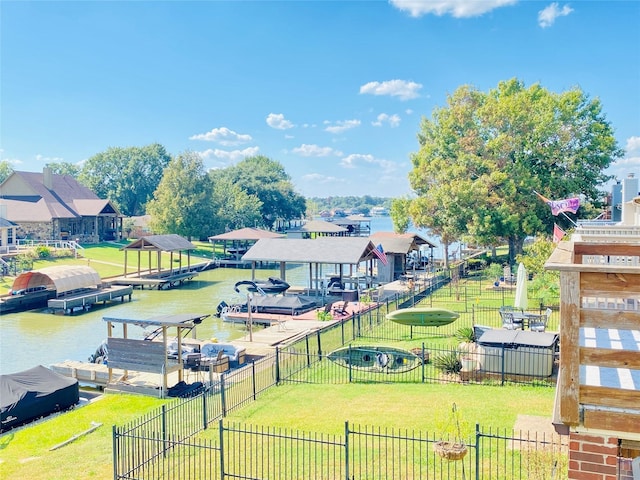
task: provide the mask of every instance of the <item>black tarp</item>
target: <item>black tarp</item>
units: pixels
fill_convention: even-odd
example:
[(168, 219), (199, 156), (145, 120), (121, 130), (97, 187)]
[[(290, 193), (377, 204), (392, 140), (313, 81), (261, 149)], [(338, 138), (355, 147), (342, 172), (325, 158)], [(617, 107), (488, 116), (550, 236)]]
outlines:
[(69, 408), (79, 402), (79, 385), (77, 379), (68, 378), (40, 365), (31, 369), (12, 374), (0, 375), (0, 384), (1, 422), (0, 431), (5, 431), (51, 413)]

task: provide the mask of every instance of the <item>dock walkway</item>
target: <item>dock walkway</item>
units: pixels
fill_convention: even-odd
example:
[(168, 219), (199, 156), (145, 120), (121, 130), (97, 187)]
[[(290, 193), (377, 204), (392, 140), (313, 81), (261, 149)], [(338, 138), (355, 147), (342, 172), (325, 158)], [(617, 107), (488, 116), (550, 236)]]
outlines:
[(129, 285), (127, 286), (112, 286), (101, 288), (97, 290), (87, 291), (76, 294), (48, 300), (47, 305), (54, 313), (62, 311), (62, 312), (70, 314), (76, 309), (82, 309), (86, 311), (90, 309), (92, 305), (102, 302), (105, 305), (108, 301), (119, 300), (123, 303), (127, 295), (131, 302), (133, 287)]

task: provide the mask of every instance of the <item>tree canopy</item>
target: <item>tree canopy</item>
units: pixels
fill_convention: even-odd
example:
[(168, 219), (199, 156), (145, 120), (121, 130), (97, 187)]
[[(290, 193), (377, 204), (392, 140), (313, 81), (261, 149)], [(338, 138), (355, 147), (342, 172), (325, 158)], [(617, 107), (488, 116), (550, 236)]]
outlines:
[(147, 212), (151, 217), (150, 227), (154, 232), (159, 234), (174, 233), (189, 238), (204, 238), (212, 231), (213, 215), (213, 207), (211, 199), (211, 182), (205, 170), (201, 157), (195, 153), (186, 152), (171, 160), (165, 169), (161, 180), (152, 198), (148, 203)]
[(52, 173), (60, 175), (68, 175), (74, 178), (78, 178), (81, 171), (81, 167), (75, 164), (67, 162), (53, 162), (45, 164), (47, 168), (51, 169)]
[(411, 215), (415, 225), (429, 229), (446, 244), (459, 240), (490, 246), (509, 241), (511, 261), (520, 252), (525, 236), (551, 230), (555, 220), (547, 205), (536, 197), (534, 190), (551, 199), (560, 199), (578, 195), (586, 202), (597, 203), (602, 196), (598, 189), (609, 178), (602, 172), (623, 153), (616, 143), (611, 125), (607, 122), (599, 100), (590, 98), (577, 87), (557, 95), (537, 84), (527, 87), (518, 79), (499, 82), (498, 87), (485, 93), (468, 86), (459, 87), (447, 100), (447, 106), (435, 109), (430, 119), (423, 118), (418, 136), (419, 150), (411, 155), (413, 168), (409, 176), (412, 187), (419, 196), (410, 207)]
[(304, 197), (295, 192), (291, 179), (281, 164), (264, 156), (254, 156), (245, 159), (234, 166), (221, 170), (217, 170), (210, 172), (215, 181), (225, 181), (237, 186), (248, 195), (257, 197), (261, 203), (261, 226), (271, 228), (278, 219), (285, 221), (304, 217), (306, 206)]
[(86, 161), (79, 176), (79, 181), (88, 187), (101, 198), (107, 198), (114, 202), (122, 213), (128, 216), (141, 215), (145, 213), (145, 208), (159, 184), (165, 168), (172, 158), (161, 144), (152, 144), (144, 147), (137, 147), (121, 148), (113, 147), (104, 152), (94, 155)]

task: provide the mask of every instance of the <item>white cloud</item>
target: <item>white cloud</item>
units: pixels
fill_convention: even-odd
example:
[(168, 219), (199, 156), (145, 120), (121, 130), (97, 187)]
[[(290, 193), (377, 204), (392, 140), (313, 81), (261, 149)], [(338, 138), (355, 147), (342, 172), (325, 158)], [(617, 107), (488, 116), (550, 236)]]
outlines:
[(345, 178), (341, 178), (330, 176), (325, 175), (317, 173), (313, 173), (311, 174), (307, 174), (302, 177), (303, 180), (316, 183), (327, 184), (332, 184), (338, 182), (343, 183), (347, 182)]
[(518, 0), (415, 0), (390, 0), (390, 3), (401, 11), (407, 11), (413, 17), (420, 17), (427, 14), (433, 14), (439, 16), (449, 14), (456, 18), (465, 18), (479, 16), (494, 9), (515, 4)]
[(266, 123), (271, 127), (275, 129), (286, 130), (294, 127), (293, 123), (285, 119), (283, 114), (270, 113), (266, 119)]
[(383, 172), (387, 173), (396, 170), (397, 164), (391, 161), (376, 158), (369, 154), (352, 154), (341, 159), (341, 167), (353, 169), (362, 164), (369, 165), (374, 165), (381, 168)]
[(216, 142), (224, 146), (233, 146), (238, 145), (252, 141), (252, 137), (247, 134), (239, 134), (225, 127), (215, 128), (206, 133), (193, 135), (188, 139), (193, 140), (199, 140)]
[(403, 100), (407, 100), (419, 97), (421, 95), (417, 92), (422, 88), (422, 84), (403, 80), (395, 79), (390, 81), (378, 82), (370, 82), (360, 87), (360, 94), (370, 94), (379, 96), (382, 95), (396, 96)]
[(336, 134), (341, 133), (347, 130), (360, 126), (361, 122), (362, 121), (354, 119), (352, 120), (338, 121), (333, 125), (328, 121), (323, 122), (328, 125), (324, 130), (328, 132)]
[(36, 161), (44, 163), (60, 163), (64, 161), (65, 160), (61, 157), (50, 157), (44, 156), (40, 154), (36, 154)]
[(385, 113), (382, 113), (377, 116), (377, 120), (371, 123), (373, 126), (377, 126), (379, 127), (386, 123), (390, 125), (393, 128), (399, 126), (401, 119), (397, 114), (389, 115)]
[(633, 136), (627, 139), (626, 147), (625, 147), (627, 155), (633, 154), (637, 153), (640, 154), (640, 136)]
[(338, 156), (342, 156), (343, 153), (330, 147), (321, 147), (315, 144), (311, 145), (305, 144), (300, 145), (302, 146), (292, 149), (292, 152), (306, 157), (317, 157)]
[(257, 154), (259, 150), (259, 147), (249, 147), (245, 149), (229, 151), (218, 149), (208, 149), (204, 151), (197, 152), (203, 160), (218, 159), (228, 162), (232, 162), (239, 161), (247, 157), (253, 156)]
[(5, 161), (12, 165), (16, 166), (22, 164), (23, 162), (19, 159), (12, 158), (8, 158), (4, 156), (4, 149), (0, 149), (0, 161)]
[(574, 10), (567, 5), (565, 5), (560, 9), (558, 3), (554, 2), (542, 10), (538, 12), (538, 24), (543, 28), (549, 27), (554, 24), (556, 18), (569, 15)]
[(638, 176), (640, 173), (640, 155), (636, 156), (630, 156), (619, 160), (610, 165), (605, 172), (609, 175), (613, 175), (617, 179), (621, 180), (625, 178), (632, 173)]

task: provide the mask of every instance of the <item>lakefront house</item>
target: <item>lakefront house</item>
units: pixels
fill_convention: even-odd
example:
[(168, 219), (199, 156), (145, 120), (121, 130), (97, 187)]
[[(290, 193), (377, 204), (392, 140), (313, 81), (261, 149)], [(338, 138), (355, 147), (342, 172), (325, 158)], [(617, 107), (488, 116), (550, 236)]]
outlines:
[(97, 243), (103, 241), (120, 239), (122, 235), (122, 216), (114, 204), (109, 199), (102, 199), (71, 176), (55, 174), (46, 166), (42, 173), (15, 171), (0, 185), (0, 201), (5, 219), (15, 225), (15, 238), (38, 241), (51, 240), (73, 240), (83, 243)]

